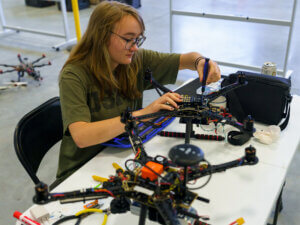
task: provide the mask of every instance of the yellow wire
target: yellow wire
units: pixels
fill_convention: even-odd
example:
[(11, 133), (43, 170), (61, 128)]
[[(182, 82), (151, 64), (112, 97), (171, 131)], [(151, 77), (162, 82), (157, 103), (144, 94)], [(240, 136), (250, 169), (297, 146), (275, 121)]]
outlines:
[[(99, 209), (86, 209), (82, 210), (76, 213), (75, 216), (78, 216), (82, 214), (93, 212), (103, 213), (103, 210)], [(107, 214), (104, 214), (104, 219), (102, 223), (102, 225), (105, 225), (107, 221), (107, 216), (108, 218)]]

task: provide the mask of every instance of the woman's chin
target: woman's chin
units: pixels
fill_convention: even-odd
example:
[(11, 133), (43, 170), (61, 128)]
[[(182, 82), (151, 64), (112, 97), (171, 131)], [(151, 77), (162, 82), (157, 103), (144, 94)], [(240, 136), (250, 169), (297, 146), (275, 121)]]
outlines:
[(121, 63), (123, 64), (130, 64), (132, 62), (132, 58), (128, 58)]

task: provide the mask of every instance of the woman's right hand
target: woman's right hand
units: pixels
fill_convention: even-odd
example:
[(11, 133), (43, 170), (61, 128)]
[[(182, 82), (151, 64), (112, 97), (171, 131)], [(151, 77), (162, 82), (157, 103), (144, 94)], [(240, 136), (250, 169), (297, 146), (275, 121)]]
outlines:
[(157, 112), (161, 110), (169, 110), (171, 111), (175, 109), (173, 108), (178, 108), (177, 102), (182, 102), (182, 97), (180, 94), (176, 93), (170, 93), (170, 92), (161, 96), (161, 97), (154, 101), (146, 107), (144, 109), (140, 110), (140, 114), (143, 115), (144, 115)]

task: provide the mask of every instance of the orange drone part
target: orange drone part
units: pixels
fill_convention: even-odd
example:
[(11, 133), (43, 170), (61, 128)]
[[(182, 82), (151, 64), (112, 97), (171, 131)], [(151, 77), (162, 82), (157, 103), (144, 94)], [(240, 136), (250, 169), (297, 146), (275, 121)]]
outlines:
[[(163, 171), (163, 165), (150, 161), (146, 163), (146, 167), (145, 165), (141, 170), (141, 176), (143, 179), (147, 179), (148, 178), (152, 181), (156, 180), (158, 177), (157, 173), (158, 174), (160, 175)], [(152, 170), (152, 171), (150, 170), (151, 168)], [(147, 168), (148, 167), (150, 168)]]

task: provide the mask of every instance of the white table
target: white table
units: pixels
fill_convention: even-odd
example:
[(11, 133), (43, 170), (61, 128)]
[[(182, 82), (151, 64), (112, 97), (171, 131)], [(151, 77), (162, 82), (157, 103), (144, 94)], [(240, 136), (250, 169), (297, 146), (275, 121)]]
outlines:
[[(246, 224), (255, 225), (266, 225), (269, 216), (281, 191), (290, 164), (298, 146), (300, 137), (300, 124), (297, 119), (300, 114), (300, 96), (294, 96), (292, 100), (290, 121), (288, 127), (282, 132), (279, 140), (271, 145), (265, 145), (260, 143), (253, 138), (247, 143), (242, 146), (233, 146), (225, 142), (221, 142), (198, 140), (191, 139), (191, 144), (197, 145), (204, 151), (206, 159), (212, 164), (217, 164), (227, 162), (243, 156), (245, 147), (252, 145), (256, 148), (259, 163), (253, 166), (246, 166), (230, 169), (225, 172), (213, 174), (211, 181), (203, 188), (197, 191), (200, 196), (210, 199), (210, 203), (208, 204), (196, 200), (192, 205), (197, 210), (199, 215), (209, 215), (210, 219), (209, 223), (215, 225), (226, 225), (241, 217), (245, 218)], [(86, 187), (93, 187), (99, 184), (92, 179), (92, 175), (96, 175), (106, 177), (115, 173), (112, 162), (116, 162), (123, 167), (125, 160), (134, 156), (131, 149), (118, 149), (109, 147), (104, 150), (86, 164), (61, 184), (53, 190), (54, 192), (69, 191)], [(167, 156), (169, 150), (172, 146), (184, 143), (184, 139), (179, 139), (156, 136), (145, 145), (146, 150), (149, 155), (154, 156), (158, 154)], [(67, 215), (74, 213), (82, 209), (83, 203), (61, 204), (57, 202), (53, 202), (45, 205), (50, 214), (56, 216), (60, 214)], [(109, 216), (107, 225), (126, 224), (138, 224), (138, 217), (129, 212), (125, 214), (114, 214)], [(90, 216), (83, 220), (81, 224), (100, 224), (104, 216), (96, 214)], [(186, 126), (179, 124), (176, 120), (165, 130), (172, 131), (183, 131)], [(194, 127), (195, 133), (203, 133), (200, 128)], [(255, 124), (256, 129), (262, 129), (264, 126), (260, 124)], [(200, 179), (198, 185), (206, 181), (206, 177)], [(105, 200), (100, 200), (105, 202), (105, 206), (109, 205), (110, 199)], [(148, 220), (147, 219), (146, 224), (158, 224)], [(63, 224), (74, 224), (74, 221), (69, 221)], [(25, 214), (30, 215), (28, 209)], [(226, 131), (231, 128), (225, 127)]]

